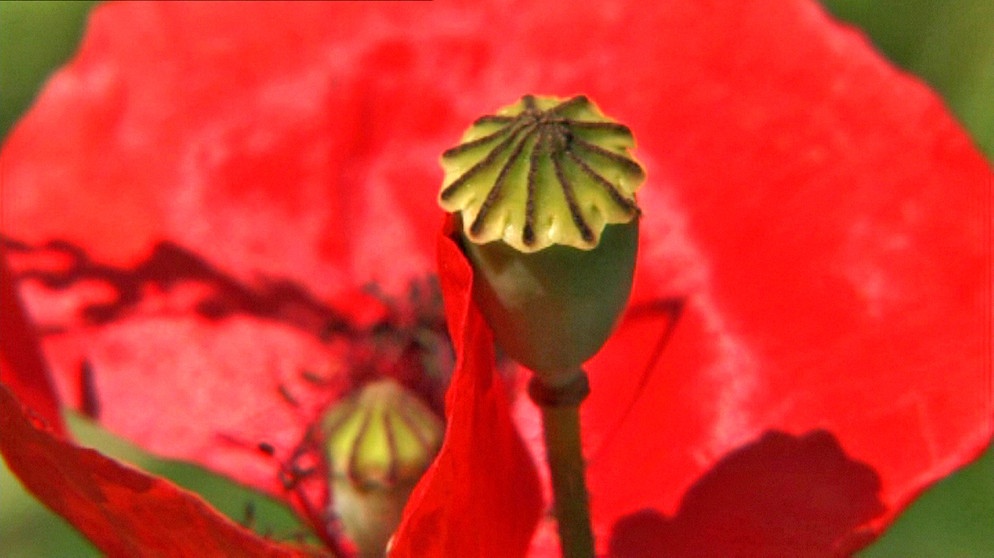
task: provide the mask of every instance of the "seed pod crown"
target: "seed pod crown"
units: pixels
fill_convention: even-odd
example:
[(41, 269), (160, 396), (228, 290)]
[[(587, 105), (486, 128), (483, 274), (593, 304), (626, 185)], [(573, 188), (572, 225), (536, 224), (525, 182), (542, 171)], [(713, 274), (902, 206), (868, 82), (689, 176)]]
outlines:
[(490, 115), (478, 118), (465, 134), (461, 144), (443, 153), (441, 161), (445, 175), (438, 202), (448, 212), (461, 214), (465, 238), (478, 245), (500, 240), (522, 252), (534, 252), (553, 245), (563, 245), (588, 250), (597, 246), (605, 226), (629, 222), (639, 214), (634, 194), (646, 177), (641, 167), (627, 152), (635, 145), (631, 131), (625, 126), (607, 119), (584, 95), (565, 100), (527, 95), (517, 103)]

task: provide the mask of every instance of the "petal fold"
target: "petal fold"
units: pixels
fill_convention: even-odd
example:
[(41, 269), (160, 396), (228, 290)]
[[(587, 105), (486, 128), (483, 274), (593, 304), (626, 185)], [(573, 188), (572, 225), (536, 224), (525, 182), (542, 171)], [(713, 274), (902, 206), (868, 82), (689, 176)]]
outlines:
[(415, 489), (405, 511), (405, 516), (391, 550), (391, 557), (450, 556), (480, 557), (501, 556), (524, 556), (542, 510), (542, 494), (534, 465), (513, 423), (503, 381), (496, 373), (492, 335), (472, 301), (472, 270), (455, 241), (444, 235), (439, 239), (439, 265), (448, 321), (456, 352), (456, 367), (447, 396), (447, 430), (439, 456)]
[[(79, 447), (66, 439), (64, 425), (58, 412), (37, 342), (22, 314), (5, 262), (0, 253), (0, 300), (3, 312), (2, 360), (0, 367), (0, 452), (10, 469), (31, 493), (71, 523), (109, 556), (216, 556), (303, 557), (313, 554), (263, 539), (215, 511), (199, 497), (170, 483), (114, 461), (93, 450)], [(15, 394), (23, 392), (34, 407), (27, 407)]]

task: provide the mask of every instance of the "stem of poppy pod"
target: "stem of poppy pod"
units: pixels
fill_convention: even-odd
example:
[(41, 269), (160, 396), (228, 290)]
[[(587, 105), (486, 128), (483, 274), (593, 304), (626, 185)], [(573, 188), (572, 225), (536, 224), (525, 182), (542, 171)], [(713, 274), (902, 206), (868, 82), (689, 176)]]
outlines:
[(585, 481), (580, 429), (579, 406), (589, 393), (589, 383), (586, 375), (581, 369), (566, 384), (551, 386), (542, 381), (539, 376), (533, 376), (529, 386), (529, 396), (541, 408), (548, 463), (550, 469), (554, 496), (554, 504), (562, 550), (564, 558), (594, 558), (594, 540), (590, 519), (588, 497)]

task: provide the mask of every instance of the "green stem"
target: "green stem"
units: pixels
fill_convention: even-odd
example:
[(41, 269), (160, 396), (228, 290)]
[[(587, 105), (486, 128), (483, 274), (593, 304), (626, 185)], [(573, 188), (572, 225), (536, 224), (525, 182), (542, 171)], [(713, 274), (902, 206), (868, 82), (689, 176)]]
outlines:
[[(554, 497), (554, 504), (561, 544), (564, 558), (594, 558), (594, 540), (590, 520), (588, 498), (585, 482), (580, 430), (579, 401), (569, 401), (572, 397), (566, 396), (566, 401), (550, 401), (546, 398), (535, 398), (535, 380), (533, 380), (532, 398), (541, 407), (548, 463), (550, 468)], [(570, 385), (559, 389), (548, 386), (542, 386), (547, 393), (570, 392)], [(586, 387), (586, 376), (582, 375), (582, 383)]]

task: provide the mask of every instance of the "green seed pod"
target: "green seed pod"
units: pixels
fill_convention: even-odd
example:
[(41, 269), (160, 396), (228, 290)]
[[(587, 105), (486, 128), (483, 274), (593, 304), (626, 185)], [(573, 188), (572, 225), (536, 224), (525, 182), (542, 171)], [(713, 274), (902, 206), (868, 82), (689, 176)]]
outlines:
[(331, 472), (334, 505), (345, 531), (358, 547), (360, 556), (383, 556), (389, 539), (400, 522), (402, 511), (413, 488), (438, 453), (444, 431), (444, 424), (425, 404), (395, 381), (387, 379), (366, 385), (359, 393), (336, 404), (322, 422)]
[(639, 212), (634, 194), (644, 179), (644, 171), (627, 153), (635, 144), (629, 128), (610, 120), (582, 95), (566, 100), (525, 96), (520, 102), (477, 120), (464, 136), (462, 144), (443, 153), (441, 162), (446, 175), (438, 200), (443, 209), (460, 215), (463, 248), (476, 270), (474, 295), (502, 348), (514, 359), (536, 372), (549, 385), (563, 384), (576, 375), (581, 364), (603, 346), (627, 301), (631, 287), (637, 249)]

